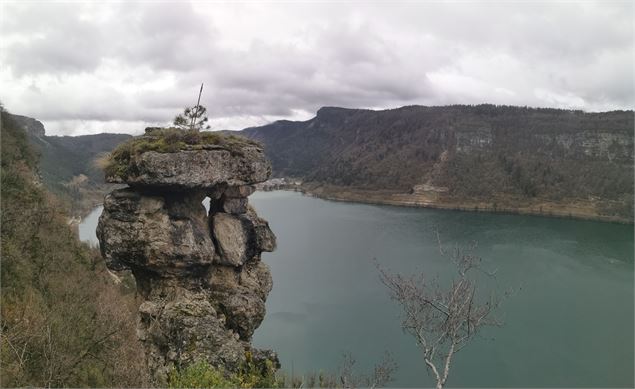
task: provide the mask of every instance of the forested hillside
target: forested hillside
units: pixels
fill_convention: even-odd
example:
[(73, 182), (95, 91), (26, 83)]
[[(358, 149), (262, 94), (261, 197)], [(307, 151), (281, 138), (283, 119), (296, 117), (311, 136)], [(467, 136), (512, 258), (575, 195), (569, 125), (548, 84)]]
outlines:
[(28, 139), (39, 157), (39, 171), (43, 184), (61, 199), (73, 215), (80, 215), (91, 209), (102, 200), (109, 187), (104, 187), (105, 183), (103, 172), (93, 163), (99, 155), (112, 151), (120, 143), (132, 137), (126, 134), (104, 134), (73, 136), (47, 136), (43, 125), (38, 120), (24, 116), (16, 115), (11, 115), (15, 124), (27, 133)]
[(107, 272), (97, 250), (79, 242), (67, 221), (68, 215), (64, 214), (58, 200), (46, 191), (39, 178), (37, 153), (29, 143), (27, 133), (12, 117), (2, 110), (1, 115), (1, 296), (0, 387), (70, 387), (141, 386), (147, 384), (143, 371), (143, 354), (134, 332), (136, 306), (133, 287), (115, 283), (111, 274)]
[(265, 126), (245, 129), (242, 134), (262, 142), (273, 165), (274, 175), (298, 177), (313, 183), (368, 190), (386, 190), (407, 193), (432, 191), (442, 201), (482, 201), (493, 205), (527, 200), (559, 202), (580, 201), (591, 202), (600, 214), (633, 218), (633, 111), (620, 111), (597, 113), (565, 110), (486, 105), (434, 107), (413, 106), (381, 111), (335, 108), (321, 108), (314, 119), (302, 122), (280, 121)]

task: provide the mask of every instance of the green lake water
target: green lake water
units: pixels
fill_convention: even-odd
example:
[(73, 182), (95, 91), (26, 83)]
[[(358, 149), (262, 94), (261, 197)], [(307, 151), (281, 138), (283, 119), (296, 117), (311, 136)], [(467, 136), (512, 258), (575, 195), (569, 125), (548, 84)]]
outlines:
[[(267, 220), (279, 241), (275, 253), (263, 253), (263, 259), (271, 268), (274, 285), (267, 302), (267, 316), (252, 340), (255, 346), (277, 350), (285, 372), (300, 375), (306, 372), (336, 371), (345, 352), (353, 355), (359, 372), (368, 372), (387, 350), (399, 366), (391, 386), (429, 386), (434, 383), (424, 367), (422, 356), (413, 339), (400, 330), (400, 312), (379, 280), (372, 258), (397, 273), (423, 272), (445, 279), (452, 269), (451, 263), (440, 255), (434, 230), (438, 230), (445, 246), (478, 242), (476, 250), (486, 270), (496, 270), (496, 279), (482, 279), (483, 292), (494, 289), (502, 294), (511, 288), (515, 292), (501, 303), (497, 316), (504, 324), (500, 327), (487, 329), (455, 357), (447, 384), (454, 387), (634, 387), (634, 280), (633, 226), (554, 218), (406, 208), (325, 201), (292, 192), (256, 192), (250, 199), (260, 215)], [(81, 239), (93, 241), (99, 208), (80, 225)]]

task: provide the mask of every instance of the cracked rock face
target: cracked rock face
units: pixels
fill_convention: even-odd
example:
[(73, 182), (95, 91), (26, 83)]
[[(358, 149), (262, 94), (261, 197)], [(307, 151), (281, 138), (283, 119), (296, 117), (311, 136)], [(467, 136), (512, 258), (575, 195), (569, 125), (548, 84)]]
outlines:
[(207, 220), (207, 213), (201, 202), (205, 195), (201, 193), (175, 195), (168, 193), (161, 195), (141, 193), (129, 188), (114, 191), (106, 196), (104, 203), (104, 210), (98, 225), (97, 234), (101, 244), (103, 255), (111, 269), (118, 270), (129, 268), (133, 269), (137, 268), (156, 273), (164, 277), (181, 277), (198, 274), (213, 262), (216, 254)]
[(254, 331), (264, 318), (266, 298), (272, 287), (272, 279), (268, 266), (261, 262), (253, 262), (248, 264), (240, 271), (224, 266), (215, 267), (208, 277), (207, 281), (218, 307), (227, 317), (229, 327), (238, 333), (242, 339), (250, 340)]
[(266, 181), (271, 173), (271, 165), (266, 159), (262, 149), (252, 146), (244, 146), (240, 153), (234, 153), (216, 146), (209, 146), (209, 149), (195, 150), (184, 150), (172, 153), (161, 153), (153, 151), (146, 152), (132, 159), (125, 177), (106, 177), (108, 182), (126, 182), (129, 186), (140, 187), (156, 187), (186, 190), (197, 189), (213, 189), (219, 186), (238, 186), (249, 185)]
[(242, 266), (263, 251), (272, 252), (275, 248), (275, 237), (270, 230), (267, 222), (257, 216), (252, 207), (247, 212), (240, 214), (235, 214), (219, 212), (214, 214), (210, 214), (210, 227), (216, 242), (220, 260), (222, 264), (234, 266)]
[[(164, 385), (171, 369), (202, 361), (231, 371), (239, 368), (247, 353), (277, 362), (274, 352), (252, 350), (249, 341), (265, 316), (265, 301), (272, 287), (272, 280), (268, 266), (261, 261), (261, 252), (275, 250), (276, 240), (267, 222), (258, 217), (254, 209), (249, 206), (247, 198), (254, 190), (253, 184), (267, 180), (271, 170), (260, 149), (249, 145), (238, 155), (225, 150), (194, 150), (171, 153), (146, 152), (134, 159), (127, 171), (134, 172), (122, 178), (130, 187), (113, 191), (106, 196), (97, 231), (102, 256), (111, 270), (131, 270), (136, 280), (138, 289), (144, 300), (139, 309), (138, 336), (144, 345), (149, 369), (157, 385)], [(207, 196), (211, 197), (210, 212), (206, 211), (201, 202)]]

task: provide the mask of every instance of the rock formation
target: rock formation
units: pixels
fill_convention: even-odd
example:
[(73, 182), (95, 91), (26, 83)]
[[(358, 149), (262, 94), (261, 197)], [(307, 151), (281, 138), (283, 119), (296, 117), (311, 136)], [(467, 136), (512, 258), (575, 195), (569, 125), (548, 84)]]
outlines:
[[(97, 231), (102, 255), (111, 270), (131, 270), (136, 280), (138, 290), (145, 300), (139, 308), (138, 336), (145, 346), (149, 370), (158, 384), (165, 384), (168, 372), (174, 367), (183, 366), (202, 360), (231, 371), (237, 369), (250, 351), (256, 361), (270, 359), (277, 365), (275, 354), (251, 349), (249, 342), (255, 330), (264, 319), (266, 298), (273, 285), (269, 269), (260, 259), (261, 252), (274, 250), (277, 240), (266, 222), (249, 206), (247, 198), (254, 190), (253, 184), (265, 181), (271, 173), (271, 168), (260, 147), (246, 143), (239, 152), (217, 146), (166, 153), (148, 151), (131, 157), (123, 173), (106, 179), (111, 182), (126, 182), (128, 187), (116, 190), (106, 196)], [(205, 197), (210, 197), (210, 211), (206, 211), (202, 203)]]

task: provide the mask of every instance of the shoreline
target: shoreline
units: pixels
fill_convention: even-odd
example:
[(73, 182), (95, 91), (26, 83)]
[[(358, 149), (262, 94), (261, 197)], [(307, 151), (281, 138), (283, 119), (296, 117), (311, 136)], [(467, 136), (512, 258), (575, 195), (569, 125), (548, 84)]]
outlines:
[(370, 190), (350, 188), (328, 187), (321, 186), (313, 187), (288, 185), (290, 186), (281, 186), (272, 190), (283, 190), (300, 192), (305, 195), (332, 201), (419, 208), (423, 208), (472, 212), (484, 212), (500, 214), (525, 215), (561, 218), (604, 222), (630, 225), (634, 225), (634, 220), (618, 216), (601, 215), (596, 210), (595, 204), (591, 201), (584, 201), (576, 200), (557, 202), (538, 199), (516, 203), (510, 206), (509, 201), (514, 199), (505, 199), (504, 205), (497, 205), (496, 201), (490, 202), (441, 198), (423, 194), (410, 194), (384, 190)]

